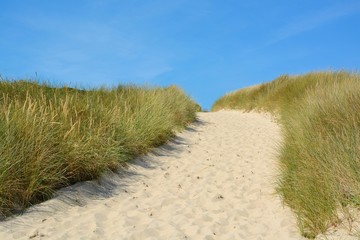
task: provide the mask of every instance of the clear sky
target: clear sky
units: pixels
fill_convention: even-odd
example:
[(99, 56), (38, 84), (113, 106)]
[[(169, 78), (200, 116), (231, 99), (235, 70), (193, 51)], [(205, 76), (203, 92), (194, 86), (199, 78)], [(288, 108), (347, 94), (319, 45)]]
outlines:
[(318, 70), (345, 70), (358, 71), (360, 62), (360, 0), (354, 0), (177, 0), (0, 0), (0, 73), (3, 78), (31, 78), (80, 87), (112, 86), (125, 83), (132, 83), (164, 86), (174, 84), (180, 86), (201, 105), (208, 109), (217, 98), (228, 92), (247, 86), (271, 80), (282, 74), (297, 74)]

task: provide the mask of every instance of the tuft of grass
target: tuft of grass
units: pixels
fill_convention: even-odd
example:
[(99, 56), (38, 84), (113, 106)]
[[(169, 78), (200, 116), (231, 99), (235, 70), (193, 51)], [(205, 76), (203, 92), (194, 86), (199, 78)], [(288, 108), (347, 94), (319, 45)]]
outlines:
[(131, 86), (121, 86), (111, 89), (95, 89), (86, 91), (70, 88), (56, 88), (25, 80), (21, 80), (13, 82), (0, 81), (0, 214), (5, 216), (51, 197), (55, 189), (80, 181), (98, 178), (104, 171), (117, 169), (126, 161), (138, 155), (146, 153), (152, 148), (164, 143), (174, 135), (174, 131), (181, 129), (195, 119), (199, 106), (177, 87), (156, 88)]
[(304, 236), (312, 238), (332, 226), (339, 224), (339, 213), (347, 215), (349, 206), (359, 206), (360, 192), (360, 74), (342, 72), (318, 72), (297, 76), (281, 76), (273, 81), (227, 95), (217, 101), (213, 107), (214, 111), (224, 108), (270, 111), (278, 116), (283, 129), (284, 139), (283, 143), (279, 150), (279, 179), (277, 183), (277, 191), (282, 197), (285, 203), (293, 209), (297, 216), (299, 228)]

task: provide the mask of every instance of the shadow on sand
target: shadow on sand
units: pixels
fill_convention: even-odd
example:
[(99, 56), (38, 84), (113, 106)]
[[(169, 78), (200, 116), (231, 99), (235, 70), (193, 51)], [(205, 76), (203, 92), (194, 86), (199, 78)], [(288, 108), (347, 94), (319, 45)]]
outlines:
[[(125, 163), (117, 170), (113, 172), (109, 171), (104, 173), (99, 179), (89, 181), (79, 182), (56, 191), (53, 198), (44, 202), (35, 205), (21, 212), (19, 212), (7, 218), (0, 219), (4, 225), (9, 224), (16, 224), (23, 225), (27, 223), (31, 226), (31, 216), (38, 213), (44, 216), (49, 216), (56, 211), (64, 212), (68, 209), (74, 206), (84, 207), (91, 201), (96, 200), (105, 199), (128, 191), (128, 186), (137, 181), (139, 176), (143, 176), (135, 170), (140, 167), (142, 168), (153, 169), (161, 166), (162, 164), (159, 158), (164, 157), (179, 158), (180, 153), (186, 150), (186, 149), (189, 144), (186, 139), (178, 135), (176, 135), (165, 144), (154, 149), (145, 155), (136, 157), (136, 158)], [(191, 133), (201, 132), (200, 127), (209, 123), (198, 119), (189, 126), (185, 128), (184, 132), (193, 132)], [(23, 215), (21, 219), (15, 218), (20, 215)]]

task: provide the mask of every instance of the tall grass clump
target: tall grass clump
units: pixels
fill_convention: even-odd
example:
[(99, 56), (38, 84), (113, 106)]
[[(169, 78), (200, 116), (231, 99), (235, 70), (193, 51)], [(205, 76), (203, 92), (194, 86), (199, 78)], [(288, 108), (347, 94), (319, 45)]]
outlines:
[(56, 88), (27, 81), (0, 81), (0, 214), (4, 216), (38, 202), (48, 199), (56, 189), (77, 182), (97, 178), (105, 171), (118, 169), (122, 163), (138, 155), (148, 152), (151, 148), (164, 143), (178, 130), (195, 119), (195, 112), (199, 110), (197, 105), (176, 86), (172, 86), (164, 88), (154, 88), (131, 86), (121, 86), (112, 89), (80, 90), (69, 88)]
[(313, 237), (329, 228), (340, 223), (339, 214), (351, 218), (349, 214), (349, 207), (360, 206), (360, 75), (346, 72), (320, 72), (297, 76), (282, 76), (271, 82), (262, 84), (254, 88), (242, 90), (228, 95), (217, 101), (213, 107), (214, 110), (228, 107), (247, 110), (263, 110), (272, 112), (278, 116), (283, 130), (284, 140), (279, 150), (279, 167), (280, 173), (277, 185), (277, 191), (282, 197), (285, 203), (293, 209), (297, 216), (299, 227), (304, 236)]

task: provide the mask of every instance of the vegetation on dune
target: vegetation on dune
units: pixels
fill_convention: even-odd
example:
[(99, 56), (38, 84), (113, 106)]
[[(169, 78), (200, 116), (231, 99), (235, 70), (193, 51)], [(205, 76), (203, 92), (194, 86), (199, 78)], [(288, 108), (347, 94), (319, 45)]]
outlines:
[(97, 178), (106, 170), (117, 170), (121, 164), (137, 155), (145, 153), (154, 147), (164, 143), (174, 134), (174, 130), (180, 129), (195, 119), (195, 112), (199, 110), (199, 106), (195, 103), (178, 88), (174, 86), (163, 88), (150, 88), (131, 86), (121, 86), (109, 90), (101, 89), (87, 91), (68, 88), (56, 88), (27, 81), (18, 81), (14, 82), (0, 81), (0, 214), (5, 216), (13, 211), (22, 209), (32, 204), (50, 198), (55, 189), (77, 182)]
[(317, 72), (299, 76), (282, 76), (271, 82), (238, 91), (227, 95), (218, 100), (213, 107), (214, 111), (224, 108), (269, 111), (277, 115), (283, 128), (284, 140), (279, 150), (279, 179), (277, 183), (277, 191), (282, 197), (285, 203), (293, 209), (297, 216), (299, 228), (304, 236), (313, 237), (320, 233), (325, 231), (328, 227), (339, 224), (339, 213), (344, 214), (350, 218), (348, 207), (360, 205), (360, 75), (355, 73), (339, 72)]

